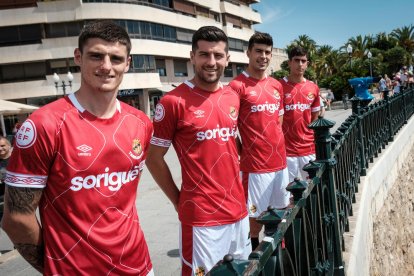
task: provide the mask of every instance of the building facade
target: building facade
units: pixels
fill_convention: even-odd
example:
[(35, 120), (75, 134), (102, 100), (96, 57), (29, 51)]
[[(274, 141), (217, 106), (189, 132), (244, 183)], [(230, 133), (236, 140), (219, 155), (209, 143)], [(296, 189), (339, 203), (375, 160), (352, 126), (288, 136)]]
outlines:
[[(1, 0), (0, 5), (0, 77), (0, 99), (41, 106), (78, 89), (80, 84), (79, 68), (74, 63), (73, 52), (77, 45), (77, 38), (83, 25), (89, 21), (99, 19), (112, 19), (126, 28), (132, 40), (132, 64), (129, 72), (125, 75), (118, 95), (120, 99), (142, 110), (149, 116), (153, 115), (154, 108), (160, 97), (182, 82), (193, 77), (194, 71), (189, 59), (192, 35), (200, 26), (211, 25), (224, 29), (229, 38), (230, 64), (225, 70), (222, 80), (225, 84), (241, 72), (249, 62), (245, 54), (249, 37), (254, 33), (254, 25), (262, 22), (260, 14), (251, 8), (251, 4), (261, 2), (257, 0), (18, 0)], [(69, 71), (73, 80), (70, 87), (67, 77)], [(58, 82), (53, 78), (55, 73), (61, 78)]]

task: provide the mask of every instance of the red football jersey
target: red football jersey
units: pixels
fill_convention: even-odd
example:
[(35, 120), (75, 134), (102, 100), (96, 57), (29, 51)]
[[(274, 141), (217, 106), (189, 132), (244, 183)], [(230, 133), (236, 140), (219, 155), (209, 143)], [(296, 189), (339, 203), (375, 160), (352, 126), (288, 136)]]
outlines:
[(300, 83), (292, 83), (285, 77), (281, 82), (283, 87), (284, 95), (284, 109), (285, 111), (282, 128), (285, 136), (286, 152), (288, 157), (306, 156), (315, 153), (314, 134), (313, 130), (309, 129), (308, 126), (311, 122), (311, 113), (320, 111), (319, 89), (317, 85), (310, 81), (306, 80)]
[(177, 153), (181, 165), (182, 181), (179, 202), (179, 219), (184, 224), (195, 226), (211, 226), (234, 223), (247, 215), (243, 189), (239, 175), (238, 157), (235, 140), (235, 134), (237, 130), (237, 120), (239, 108), (239, 99), (236, 93), (229, 87), (221, 88), (213, 92), (204, 91), (196, 87), (191, 83), (187, 81), (164, 96), (156, 108), (156, 113), (154, 119), (154, 134), (150, 144), (168, 148), (172, 143)]
[(152, 268), (148, 249), (140, 226), (135, 203), (138, 184), (152, 132), (152, 124), (148, 117), (138, 110), (119, 102), (117, 110), (113, 117), (108, 119), (100, 119), (85, 110), (72, 93), (69, 97), (60, 99), (34, 112), (23, 124), (16, 135), (16, 143), (7, 169), (6, 182), (9, 186), (28, 188), (43, 188), (43, 195), (39, 205), (45, 248), (45, 275), (146, 275)]
[(283, 116), (283, 89), (281, 84), (275, 79), (270, 77), (260, 80), (255, 79), (249, 76), (247, 72), (244, 72), (228, 84), (240, 95), (240, 108), (238, 126), (242, 142), (242, 150), (240, 160), (240, 167), (242, 172), (253, 172), (258, 173), (279, 171), (287, 167), (285, 144), (282, 128), (279, 122), (279, 116)]

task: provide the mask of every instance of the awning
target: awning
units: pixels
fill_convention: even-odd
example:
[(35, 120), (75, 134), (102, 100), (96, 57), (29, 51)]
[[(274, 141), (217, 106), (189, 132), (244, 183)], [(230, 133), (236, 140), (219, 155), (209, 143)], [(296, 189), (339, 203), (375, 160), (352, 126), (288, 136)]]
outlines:
[(4, 100), (0, 100), (0, 114), (2, 115), (6, 115), (23, 114), (30, 113), (38, 109), (38, 107), (30, 105), (13, 102)]
[(4, 100), (0, 100), (0, 126), (3, 136), (6, 136), (7, 133), (6, 133), (4, 121), (4, 115), (5, 115), (26, 114), (34, 111), (39, 108), (38, 107), (19, 103)]

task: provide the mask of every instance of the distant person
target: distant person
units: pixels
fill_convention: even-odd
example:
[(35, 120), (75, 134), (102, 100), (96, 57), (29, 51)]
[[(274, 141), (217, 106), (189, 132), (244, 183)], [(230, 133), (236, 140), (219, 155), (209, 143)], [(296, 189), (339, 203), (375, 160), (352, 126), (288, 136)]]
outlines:
[(6, 168), (8, 164), (12, 151), (12, 147), (11, 144), (7, 138), (5, 137), (0, 136), (0, 221), (1, 221), (3, 214), (4, 195), (5, 189), (5, 182), (4, 182), (6, 174)]
[[(131, 43), (126, 30), (110, 21), (95, 21), (87, 24), (80, 33), (78, 45), (74, 52), (75, 63), (80, 66), (81, 83), (78, 91), (45, 106), (34, 112), (22, 125), (16, 135), (16, 142), (6, 173), (5, 211), (2, 226), (18, 251), (32, 266), (45, 275), (154, 275), (148, 249), (139, 222), (136, 206), (137, 187), (144, 164), (147, 150), (153, 129), (150, 120), (144, 113), (116, 99), (124, 73), (129, 70)], [(37, 206), (40, 212), (40, 222), (36, 216)]]
[(403, 66), (401, 70), (400, 78), (399, 82), (400, 80), (400, 89), (404, 89), (403, 90), (407, 87), (408, 81), (408, 71), (407, 66)]
[(384, 77), (386, 81), (386, 85), (388, 90), (391, 91), (392, 91), (392, 81), (387, 74), (384, 74)]
[(331, 103), (335, 100), (334, 93), (330, 90), (329, 90), (326, 97), (326, 108), (327, 110), (331, 110)]
[(324, 117), (326, 109), (327, 106), (326, 101), (322, 95), (319, 96), (320, 100), (320, 110), (319, 115), (320, 117)]
[(288, 76), (284, 78), (281, 82), (283, 86), (285, 112), (283, 122), (283, 130), (285, 137), (288, 170), (289, 172), (289, 182), (293, 181), (297, 177), (304, 180), (308, 179), (308, 174), (303, 170), (303, 166), (307, 164), (312, 160), (315, 160), (314, 131), (308, 128), (309, 124), (317, 119), (320, 112), (320, 108), (319, 87), (314, 83), (304, 78), (304, 74), (308, 64), (308, 60), (307, 51), (301, 47), (293, 47), (288, 54), (288, 64), (290, 71)]
[[(200, 27), (193, 35), (190, 58), (195, 70), (194, 78), (186, 81), (164, 96), (157, 105), (154, 120), (154, 132), (146, 163), (153, 177), (177, 210), (180, 223), (180, 249), (182, 265), (182, 275), (204, 275), (220, 260), (227, 254), (231, 254), (236, 258), (247, 259), (251, 251), (249, 232), (249, 223), (244, 193), (239, 174), (240, 169), (235, 138), (240, 104), (238, 95), (230, 87), (222, 85), (219, 80), (229, 61), (228, 46), (228, 38), (222, 30), (213, 26)], [(181, 165), (182, 182), (180, 190), (172, 178), (170, 169), (164, 159), (164, 157), (172, 143)]]
[(397, 94), (400, 93), (401, 86), (400, 81), (400, 79), (397, 74), (394, 78), (393, 83), (393, 94)]
[(259, 234), (263, 225), (255, 221), (257, 217), (270, 206), (280, 209), (286, 208), (289, 204), (290, 193), (286, 189), (288, 182), (285, 143), (281, 125), (283, 120), (283, 88), (279, 81), (266, 75), (265, 71), (268, 67), (272, 56), (273, 40), (269, 34), (257, 32), (251, 36), (249, 40), (247, 54), (249, 61), (248, 68), (228, 84), (240, 95), (240, 111), (238, 123), (241, 139), (240, 169), (242, 173), (243, 186), (247, 192), (247, 205), (249, 213), (252, 248), (255, 249), (259, 243)]
[(381, 75), (379, 75), (380, 79), (378, 83), (378, 87), (380, 95), (381, 100), (383, 97), (384, 92), (387, 90), (387, 84), (385, 78)]

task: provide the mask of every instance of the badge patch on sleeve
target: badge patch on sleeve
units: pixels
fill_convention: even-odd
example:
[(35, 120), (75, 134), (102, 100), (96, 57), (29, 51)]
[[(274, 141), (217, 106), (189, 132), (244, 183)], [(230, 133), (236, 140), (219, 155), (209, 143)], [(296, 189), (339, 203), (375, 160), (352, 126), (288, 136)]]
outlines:
[(162, 120), (164, 118), (165, 114), (165, 110), (162, 104), (160, 103), (159, 103), (156, 105), (154, 117), (154, 121), (158, 122)]
[(16, 142), (16, 146), (20, 148), (28, 148), (32, 146), (36, 140), (37, 134), (36, 128), (34, 123), (30, 119), (25, 121), (19, 129), (15, 136)]

